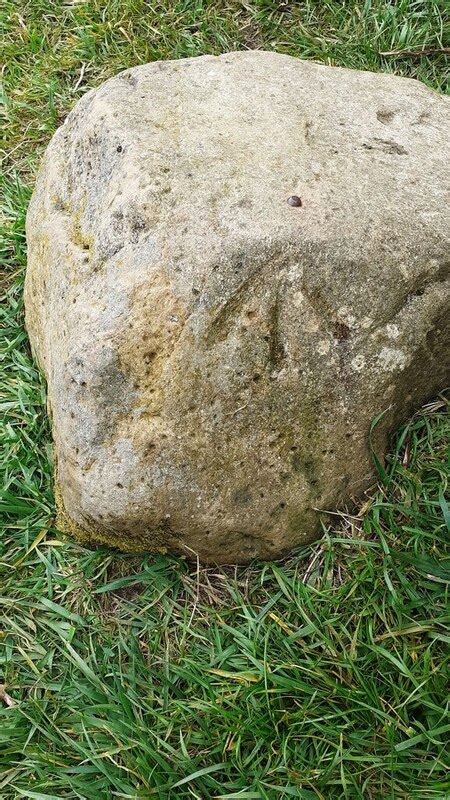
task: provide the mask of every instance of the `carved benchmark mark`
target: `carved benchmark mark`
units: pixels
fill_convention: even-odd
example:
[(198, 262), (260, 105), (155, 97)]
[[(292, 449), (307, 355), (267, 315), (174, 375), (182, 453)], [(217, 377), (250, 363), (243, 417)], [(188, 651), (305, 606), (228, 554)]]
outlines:
[[(206, 345), (212, 345), (225, 340), (229, 334), (242, 307), (249, 294), (255, 294), (262, 285), (261, 273), (266, 264), (262, 261), (246, 279), (242, 281), (230, 297), (221, 305), (209, 324), (205, 335)], [(268, 365), (271, 370), (279, 369), (281, 363), (286, 356), (285, 349), (283, 345), (280, 327), (281, 289), (278, 285), (273, 302), (268, 309), (268, 327), (266, 339), (268, 346)], [(276, 273), (272, 277), (274, 281), (278, 281), (280, 276)]]
[(259, 264), (255, 270), (246, 278), (241, 282), (237, 288), (227, 300), (223, 302), (210, 322), (207, 330), (205, 336), (206, 343), (209, 345), (220, 342), (227, 338), (233, 326), (233, 322), (243, 303), (247, 294), (247, 290), (257, 278), (262, 269), (265, 264)]
[(280, 295), (278, 290), (277, 290), (274, 302), (270, 308), (269, 313), (269, 340), (268, 344), (269, 348), (269, 355), (268, 357), (269, 365), (272, 370), (279, 369), (281, 363), (286, 356), (285, 349), (281, 340), (280, 321)]
[(336, 336), (336, 327), (338, 324), (334, 310), (324, 299), (317, 289), (313, 290), (310, 289), (303, 284), (301, 288), (301, 291), (304, 297), (315, 314), (321, 318), (327, 330), (336, 338), (347, 338)]

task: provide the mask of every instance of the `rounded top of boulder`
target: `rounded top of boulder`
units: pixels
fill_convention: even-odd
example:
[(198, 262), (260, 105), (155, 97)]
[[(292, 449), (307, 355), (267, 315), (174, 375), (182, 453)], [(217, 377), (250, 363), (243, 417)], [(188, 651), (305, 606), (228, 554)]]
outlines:
[[(445, 204), (448, 140), (450, 102), (415, 80), (321, 65), (272, 52), (247, 51), (146, 64), (128, 69), (87, 93), (77, 104), (52, 141), (43, 164), (46, 184), (56, 180), (58, 195), (79, 211), (87, 238), (92, 237), (95, 254), (102, 261), (117, 255), (124, 242), (120, 225), (111, 225), (111, 216), (123, 213), (136, 238), (142, 239), (143, 226), (150, 227), (153, 235), (147, 238), (146, 259), (164, 260), (191, 292), (193, 278), (200, 280), (199, 270), (206, 276), (226, 251), (239, 258), (239, 247), (261, 249), (262, 240), (315, 242), (333, 254), (368, 259), (384, 246), (388, 263), (406, 259), (410, 270), (424, 267), (420, 243), (429, 257), (433, 241), (441, 244), (448, 231)], [(376, 269), (365, 281), (380, 279)], [(35, 202), (42, 202), (37, 189)]]
[(154, 537), (181, 552), (193, 551), (210, 560), (246, 560), (253, 555), (275, 555), (315, 535), (316, 508), (329, 508), (364, 489), (371, 475), (367, 436), (371, 417), (389, 407), (385, 430), (444, 380), (441, 352), (442, 289), (448, 262), (448, 155), (449, 101), (414, 80), (324, 66), (271, 52), (248, 51), (135, 66), (83, 96), (54, 136), (45, 155), (27, 219), (29, 258), (26, 288), (27, 325), (33, 347), (47, 374), (58, 462), (58, 480), (65, 513), (81, 528), (108, 539), (151, 544)]

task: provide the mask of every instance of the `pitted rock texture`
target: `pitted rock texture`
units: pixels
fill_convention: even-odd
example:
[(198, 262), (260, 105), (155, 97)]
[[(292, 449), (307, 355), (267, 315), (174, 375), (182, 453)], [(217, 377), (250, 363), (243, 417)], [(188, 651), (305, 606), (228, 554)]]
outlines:
[(126, 549), (169, 550), (212, 562), (244, 562), (254, 557), (272, 558), (320, 534), (319, 510), (332, 510), (361, 495), (373, 478), (368, 436), (372, 418), (384, 411), (374, 439), (382, 452), (389, 430), (448, 381), (448, 214), (447, 210), (449, 103), (420, 83), (395, 77), (321, 66), (274, 53), (242, 52), (145, 65), (130, 69), (84, 95), (48, 146), (28, 213), (27, 228), (29, 258), (26, 282), (26, 323), (34, 352), (46, 376), (56, 452), (60, 525), (86, 539), (109, 542)]

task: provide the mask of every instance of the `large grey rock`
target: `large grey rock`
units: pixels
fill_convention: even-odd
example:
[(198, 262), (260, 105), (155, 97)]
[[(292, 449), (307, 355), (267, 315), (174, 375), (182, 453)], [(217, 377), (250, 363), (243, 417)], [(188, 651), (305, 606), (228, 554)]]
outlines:
[(129, 548), (168, 549), (212, 561), (245, 561), (254, 556), (273, 557), (319, 534), (317, 509), (333, 509), (361, 494), (373, 478), (368, 442), (370, 421), (384, 410), (376, 444), (383, 449), (389, 429), (447, 382), (445, 315), (448, 305), (446, 178), (448, 174), (449, 102), (416, 81), (322, 66), (273, 53), (245, 52), (146, 65), (127, 70), (84, 96), (52, 139), (44, 159), (28, 215), (29, 260), (26, 284), (26, 321), (34, 352), (47, 377), (56, 453), (60, 524), (80, 536)]

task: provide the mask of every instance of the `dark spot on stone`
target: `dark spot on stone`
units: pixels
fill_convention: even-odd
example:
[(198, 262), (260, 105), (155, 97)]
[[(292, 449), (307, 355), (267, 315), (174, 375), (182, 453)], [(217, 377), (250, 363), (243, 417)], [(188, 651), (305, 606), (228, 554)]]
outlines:
[(412, 123), (413, 125), (422, 124), (426, 124), (426, 122), (430, 119), (430, 115), (428, 112), (424, 111), (419, 116), (416, 122)]
[(314, 462), (309, 455), (302, 456), (299, 452), (293, 454), (291, 461), (293, 469), (296, 472), (302, 473), (310, 484), (317, 479), (316, 470)]
[(384, 140), (380, 138), (375, 137), (373, 141), (377, 142), (384, 151), (390, 154), (403, 155), (407, 154), (408, 152), (403, 146), (392, 140)]
[(392, 140), (386, 140), (376, 137), (374, 137), (372, 141), (376, 144), (362, 143), (362, 145), (365, 149), (370, 150), (376, 149), (381, 150), (389, 154), (401, 155), (405, 155), (409, 152), (401, 145)]
[(295, 195), (289, 197), (287, 201), (290, 206), (295, 207), (301, 207), (302, 205), (302, 201), (300, 197)]
[(391, 122), (395, 115), (395, 111), (385, 110), (379, 110), (376, 114), (378, 120), (384, 124), (388, 124)]
[(66, 206), (63, 200), (59, 197), (57, 197), (54, 202), (54, 206), (55, 210), (60, 211), (64, 211), (66, 210)]
[(148, 352), (144, 354), (144, 362), (148, 364), (152, 363), (152, 362), (156, 357), (157, 354), (156, 351), (148, 351)]
[(295, 453), (292, 458), (291, 462), (293, 468), (295, 472), (299, 472), (302, 471), (303, 464), (303, 460), (299, 454)]
[(121, 153), (123, 150), (123, 148), (120, 144), (116, 149), (118, 153)]
[(119, 488), (123, 488), (123, 484), (119, 482), (115, 484), (117, 485), (116, 486)]
[(261, 375), (257, 373), (253, 375), (253, 381), (256, 382), (260, 380), (261, 376)]
[(236, 491), (233, 498), (236, 505), (246, 505), (251, 501), (252, 497), (248, 487), (244, 487)]
[(196, 296), (198, 296), (200, 294), (200, 290), (194, 287), (192, 289), (192, 293)]
[(297, 533), (302, 533), (306, 530), (308, 530), (310, 520), (306, 518), (306, 515), (299, 512), (293, 512), (290, 516), (288, 524), (288, 528), (290, 532)]
[(408, 294), (407, 299), (407, 301), (410, 301), (418, 297), (422, 297), (425, 292), (425, 290), (422, 286), (422, 288), (418, 288), (412, 292)]
[(351, 333), (349, 326), (344, 323), (340, 322), (336, 322), (333, 327), (333, 336), (339, 343), (348, 339)]

